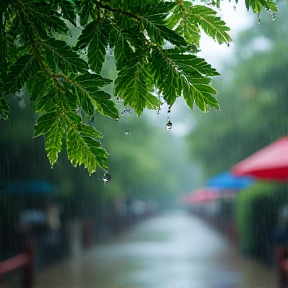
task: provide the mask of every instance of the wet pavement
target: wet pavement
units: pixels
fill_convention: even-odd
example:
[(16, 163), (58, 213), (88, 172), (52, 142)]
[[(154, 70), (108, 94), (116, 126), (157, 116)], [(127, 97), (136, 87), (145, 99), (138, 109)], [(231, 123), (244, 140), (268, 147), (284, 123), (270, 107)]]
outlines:
[(138, 225), (133, 227), (113, 240), (106, 243), (98, 244), (87, 250), (77, 253), (69, 259), (46, 269), (36, 276), (36, 288), (126, 288), (213, 288), (230, 288), (234, 287), (245, 288), (271, 288), (276, 286), (275, 275), (274, 271), (258, 263), (243, 259), (238, 254), (236, 249), (227, 239), (201, 220), (183, 211), (171, 211), (146, 220)]

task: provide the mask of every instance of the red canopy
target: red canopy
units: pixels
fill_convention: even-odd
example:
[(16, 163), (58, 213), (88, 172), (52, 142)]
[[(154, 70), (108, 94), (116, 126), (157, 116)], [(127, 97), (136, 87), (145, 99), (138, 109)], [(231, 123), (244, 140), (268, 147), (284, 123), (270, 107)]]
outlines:
[(214, 199), (216, 199), (220, 197), (219, 192), (218, 190), (210, 188), (204, 187), (200, 188), (199, 188), (184, 196), (183, 197), (181, 202), (184, 204), (197, 204), (209, 202)]
[(278, 140), (267, 146), (235, 165), (232, 169), (232, 174), (239, 176), (252, 176), (252, 177), (264, 180), (281, 181), (288, 181), (288, 136), (281, 138)]

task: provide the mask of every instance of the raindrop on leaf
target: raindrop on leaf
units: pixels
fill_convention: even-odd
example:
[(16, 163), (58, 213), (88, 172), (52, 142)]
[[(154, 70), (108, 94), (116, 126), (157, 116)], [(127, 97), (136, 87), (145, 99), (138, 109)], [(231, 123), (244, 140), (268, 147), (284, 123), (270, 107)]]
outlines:
[(121, 115), (130, 114), (131, 112), (130, 108), (128, 107), (126, 107), (121, 113)]
[(103, 182), (106, 183), (110, 181), (111, 179), (111, 175), (106, 171), (105, 170), (103, 177)]

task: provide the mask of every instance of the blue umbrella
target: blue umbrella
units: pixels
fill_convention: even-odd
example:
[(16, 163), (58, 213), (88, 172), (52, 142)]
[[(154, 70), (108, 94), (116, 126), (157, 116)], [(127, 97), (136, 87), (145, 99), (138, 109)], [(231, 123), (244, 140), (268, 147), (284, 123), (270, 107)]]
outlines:
[(49, 182), (42, 180), (34, 179), (36, 180), (29, 180), (17, 181), (9, 183), (3, 190), (3, 194), (7, 196), (18, 195), (36, 195), (34, 194), (41, 195), (47, 195), (45, 196), (53, 195), (55, 191), (55, 187)]
[(224, 172), (207, 180), (206, 185), (207, 187), (211, 187), (223, 189), (241, 189), (246, 188), (252, 185), (254, 181), (252, 177), (241, 177), (233, 175), (229, 172)]

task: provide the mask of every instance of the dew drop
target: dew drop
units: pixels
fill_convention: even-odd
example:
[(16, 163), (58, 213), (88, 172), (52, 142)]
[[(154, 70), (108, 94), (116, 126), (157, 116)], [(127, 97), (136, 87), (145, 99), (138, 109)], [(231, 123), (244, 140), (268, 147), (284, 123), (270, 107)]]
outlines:
[(172, 124), (168, 116), (167, 120), (166, 127), (167, 130), (171, 130), (172, 128)]
[(111, 179), (111, 175), (106, 171), (105, 170), (103, 177), (103, 182), (106, 183), (110, 181)]

